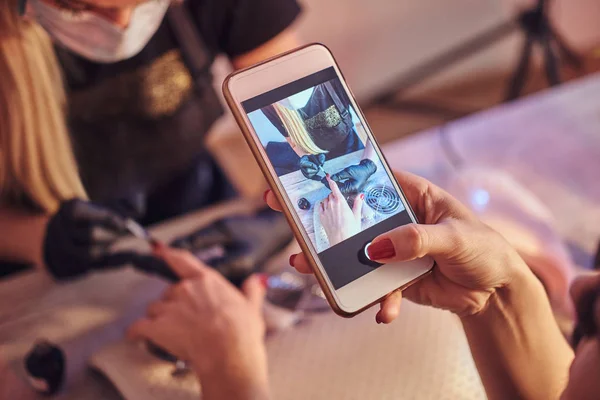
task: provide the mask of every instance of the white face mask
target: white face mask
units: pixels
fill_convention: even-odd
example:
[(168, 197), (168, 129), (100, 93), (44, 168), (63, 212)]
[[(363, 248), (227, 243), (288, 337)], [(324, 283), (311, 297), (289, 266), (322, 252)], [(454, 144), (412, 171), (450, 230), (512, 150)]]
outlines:
[(132, 13), (130, 22), (127, 28), (120, 28), (107, 20), (91, 12), (79, 12), (75, 14), (46, 4), (41, 0), (33, 0), (33, 6), (34, 16), (37, 21), (50, 35), (55, 41), (83, 57), (92, 61), (103, 63), (113, 63), (130, 58), (138, 54), (146, 45), (159, 28), (170, 4), (170, 0), (151, 0), (137, 6)]

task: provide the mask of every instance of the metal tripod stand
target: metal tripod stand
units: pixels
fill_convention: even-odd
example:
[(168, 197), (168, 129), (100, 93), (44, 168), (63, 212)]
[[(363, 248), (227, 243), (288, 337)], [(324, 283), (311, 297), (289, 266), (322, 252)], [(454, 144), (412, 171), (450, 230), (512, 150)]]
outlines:
[(583, 67), (581, 60), (554, 29), (548, 15), (548, 0), (539, 0), (533, 9), (524, 10), (516, 19), (503, 23), (476, 37), (414, 68), (391, 85), (393, 89), (373, 99), (372, 105), (399, 111), (405, 111), (429, 114), (441, 114), (450, 117), (457, 117), (465, 113), (438, 106), (397, 99), (398, 95), (458, 62), (494, 44), (519, 29), (525, 34), (525, 38), (520, 59), (507, 88), (505, 101), (517, 99), (524, 89), (535, 44), (542, 48), (544, 55), (544, 66), (548, 82), (552, 86), (560, 83), (559, 63), (561, 58), (567, 63), (579, 70)]

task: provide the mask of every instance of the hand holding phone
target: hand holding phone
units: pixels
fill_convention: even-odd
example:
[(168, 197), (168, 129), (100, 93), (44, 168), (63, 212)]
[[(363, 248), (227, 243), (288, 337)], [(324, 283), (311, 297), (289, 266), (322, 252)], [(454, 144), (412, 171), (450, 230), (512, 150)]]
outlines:
[(375, 237), (396, 227), (418, 222), (391, 172), (360, 109), (349, 90), (331, 53), (323, 45), (310, 45), (233, 74), (227, 78), (223, 86), (225, 97), (254, 155), (282, 206), (285, 215), (332, 308), (342, 316), (352, 316), (379, 302), (392, 292), (406, 287), (428, 273), (433, 266), (433, 259), (426, 257), (402, 263), (379, 264), (368, 259), (366, 250)]
[[(518, 275), (531, 274), (528, 267), (516, 252), (502, 236), (477, 219), (464, 205), (443, 190), (424, 179), (408, 173), (395, 172), (396, 179), (400, 183), (409, 202), (414, 205), (414, 212), (423, 225), (410, 225), (400, 226), (375, 238), (373, 243), (384, 243), (375, 251), (389, 255), (376, 261), (383, 262), (401, 262), (421, 257), (425, 254), (433, 256), (437, 266), (432, 272), (401, 292), (397, 291), (386, 297), (381, 303), (381, 308), (376, 317), (377, 322), (390, 323), (398, 316), (402, 297), (418, 304), (426, 305), (450, 311), (462, 317), (475, 314), (483, 310), (494, 293), (507, 285)], [(291, 264), (301, 273), (312, 274), (314, 269), (310, 264), (310, 256), (302, 253), (291, 257)], [(270, 190), (265, 199), (271, 208), (282, 211), (282, 206)]]

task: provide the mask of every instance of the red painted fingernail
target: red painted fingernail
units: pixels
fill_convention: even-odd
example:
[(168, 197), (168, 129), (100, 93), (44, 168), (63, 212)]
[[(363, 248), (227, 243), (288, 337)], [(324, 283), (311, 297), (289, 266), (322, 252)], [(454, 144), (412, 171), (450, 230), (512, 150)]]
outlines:
[(327, 179), (331, 179), (331, 177), (329, 173), (327, 173), (326, 176)]
[(257, 276), (264, 288), (268, 288), (268, 284), (269, 276), (265, 274), (258, 274)]
[(290, 266), (294, 266), (294, 263), (297, 256), (296, 254), (292, 254), (289, 259), (289, 262)]
[(384, 239), (377, 242), (372, 243), (368, 248), (368, 255), (371, 260), (382, 260), (392, 258), (396, 255), (394, 245), (390, 239)]
[(166, 245), (160, 241), (152, 238), (150, 240), (150, 244), (152, 248), (152, 250), (156, 252), (160, 251), (166, 247)]
[(266, 202), (267, 200), (268, 195), (270, 191), (271, 190), (266, 190), (263, 195), (263, 201)]
[(377, 324), (381, 324), (382, 322), (379, 318), (379, 314), (376, 314), (376, 320)]
[(364, 193), (361, 193), (360, 195), (360, 199), (363, 200), (364, 200), (365, 196)]

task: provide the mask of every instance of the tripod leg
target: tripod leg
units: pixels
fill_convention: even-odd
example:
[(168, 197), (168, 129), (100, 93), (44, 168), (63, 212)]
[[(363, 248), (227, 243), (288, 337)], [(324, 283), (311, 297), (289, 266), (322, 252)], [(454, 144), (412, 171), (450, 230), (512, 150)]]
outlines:
[(527, 78), (530, 60), (532, 54), (534, 38), (527, 34), (523, 47), (519, 63), (513, 75), (507, 94), (506, 100), (509, 101), (515, 100), (520, 94), (524, 87), (526, 78)]
[(551, 35), (549, 31), (547, 31), (541, 41), (541, 43), (544, 53), (544, 61), (547, 78), (550, 86), (555, 86), (561, 83), (560, 74), (558, 62), (551, 40)]
[(397, 95), (421, 83), (425, 80), (442, 72), (446, 69), (460, 61), (471, 56), (492, 45), (504, 38), (515, 30), (517, 26), (512, 20), (501, 24), (483, 33), (478, 35), (472, 39), (449, 50), (410, 70), (394, 83), (390, 85), (391, 89), (372, 100), (373, 104), (380, 104), (388, 102), (392, 102)]
[(557, 33), (555, 29), (551, 26), (548, 26), (550, 34), (555, 42), (561, 56), (565, 59), (566, 63), (572, 66), (578, 70), (581, 70), (583, 67), (583, 63), (580, 56), (569, 46), (561, 35)]

